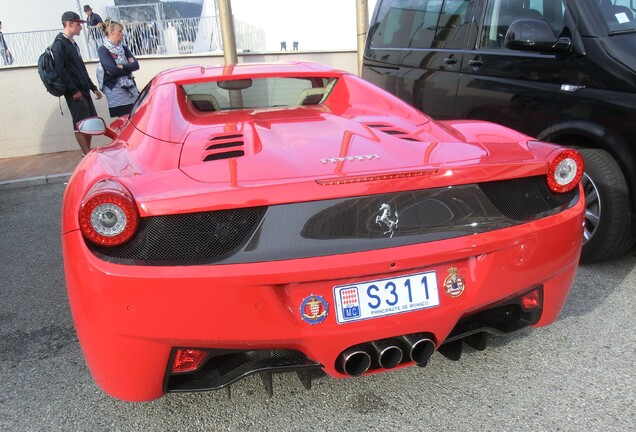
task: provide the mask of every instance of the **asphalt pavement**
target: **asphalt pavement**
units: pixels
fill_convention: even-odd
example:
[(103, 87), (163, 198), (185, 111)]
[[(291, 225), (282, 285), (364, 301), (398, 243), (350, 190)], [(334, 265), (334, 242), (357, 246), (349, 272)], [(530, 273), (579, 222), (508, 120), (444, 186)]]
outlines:
[(636, 250), (618, 260), (580, 267), (566, 307), (555, 324), (541, 329), (528, 329), (514, 335), (494, 338), (483, 353), (466, 348), (462, 359), (454, 363), (435, 353), (426, 369), (414, 367), (357, 379), (334, 379), (327, 377), (314, 381), (312, 390), (305, 390), (294, 374), (274, 375), (274, 397), (268, 397), (257, 375), (233, 385), (230, 399), (225, 391), (168, 395), (149, 403), (126, 403), (107, 396), (92, 382), (76, 338), (65, 288), (60, 243), (60, 207), (64, 186), (62, 182), (14, 189), (0, 189), (0, 273), (0, 430), (7, 431), (346, 431), (389, 430), (422, 431), (630, 431), (636, 423), (636, 268)]

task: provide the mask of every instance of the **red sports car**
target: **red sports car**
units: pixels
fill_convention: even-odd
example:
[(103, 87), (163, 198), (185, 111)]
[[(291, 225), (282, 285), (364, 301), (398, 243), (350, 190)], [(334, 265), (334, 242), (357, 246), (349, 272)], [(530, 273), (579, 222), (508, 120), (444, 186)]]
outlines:
[(414, 365), (424, 366), (435, 351), (457, 360), (463, 343), (483, 350), (488, 332), (498, 334), (553, 323), (564, 305), (577, 269), (583, 229), (584, 201), (579, 184), (584, 164), (578, 152), (537, 141), (499, 125), (474, 121), (435, 121), (396, 98), (353, 75), (314, 63), (244, 64), (228, 67), (187, 67), (162, 72), (143, 90), (130, 116), (107, 127), (102, 119), (92, 117), (79, 125), (84, 134), (106, 134), (113, 142), (86, 155), (70, 179), (63, 202), (62, 241), (69, 298), (81, 347), (95, 381), (107, 394), (129, 401), (153, 400), (168, 392), (197, 391), (223, 388), (250, 374), (261, 373), (270, 392), (272, 372), (296, 371), (307, 388), (317, 372), (336, 377), (358, 376)]

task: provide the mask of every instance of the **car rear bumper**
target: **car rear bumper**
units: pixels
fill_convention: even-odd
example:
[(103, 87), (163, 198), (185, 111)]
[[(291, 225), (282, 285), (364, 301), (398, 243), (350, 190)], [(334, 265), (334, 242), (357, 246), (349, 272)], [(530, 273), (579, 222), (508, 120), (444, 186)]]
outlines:
[[(322, 257), (248, 264), (154, 267), (113, 264), (101, 260), (89, 251), (80, 231), (63, 234), (66, 279), (72, 312), (81, 346), (94, 379), (110, 395), (125, 400), (140, 401), (158, 398), (166, 391), (166, 374), (174, 347), (190, 347), (226, 350), (291, 350), (299, 353), (333, 377), (347, 376), (337, 366), (338, 357), (348, 348), (375, 341), (422, 333), (429, 335), (437, 348), (446, 340), (462, 318), (511, 299), (538, 287), (542, 288), (543, 302), (541, 316), (533, 325), (542, 326), (554, 321), (564, 305), (577, 269), (581, 246), (584, 202), (580, 200), (574, 207), (554, 216), (502, 230), (419, 245)], [(333, 287), (435, 270), (439, 289), (439, 306), (344, 324), (337, 323)], [(313, 323), (303, 319), (302, 305), (314, 295), (326, 300), (326, 315), (320, 323)], [(453, 267), (462, 280), (465, 290), (454, 298), (445, 292), (444, 283)]]

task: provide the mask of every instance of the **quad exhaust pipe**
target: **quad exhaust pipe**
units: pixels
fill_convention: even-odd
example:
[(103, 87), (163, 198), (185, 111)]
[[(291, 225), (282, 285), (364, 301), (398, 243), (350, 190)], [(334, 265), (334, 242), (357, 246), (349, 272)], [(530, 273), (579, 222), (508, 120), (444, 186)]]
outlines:
[(371, 344), (374, 350), (380, 367), (386, 369), (390, 369), (395, 367), (402, 361), (403, 355), (403, 351), (394, 340), (383, 340), (371, 342)]
[(403, 339), (410, 348), (409, 358), (419, 366), (426, 366), (430, 358), (434, 353), (436, 348), (435, 343), (429, 335), (416, 334), (414, 335), (406, 335), (402, 336)]
[(341, 353), (338, 358), (339, 369), (346, 374), (350, 376), (358, 376), (363, 374), (370, 368), (372, 361), (370, 353), (367, 350), (367, 346), (357, 346), (349, 348)]
[(399, 337), (379, 340), (353, 346), (345, 350), (338, 356), (336, 364), (338, 370), (350, 376), (359, 376), (371, 369), (391, 369), (408, 360), (412, 361), (419, 366), (425, 366), (435, 351), (436, 346), (432, 335), (424, 333), (406, 335)]

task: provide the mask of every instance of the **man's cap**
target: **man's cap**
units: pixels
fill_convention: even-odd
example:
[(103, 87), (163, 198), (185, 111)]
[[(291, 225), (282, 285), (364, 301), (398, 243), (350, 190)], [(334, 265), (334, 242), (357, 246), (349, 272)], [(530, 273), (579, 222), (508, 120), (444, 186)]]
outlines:
[(87, 4), (83, 6), (83, 9), (85, 12), (92, 9), (90, 6), (90, 5)]
[(85, 23), (86, 21), (81, 19), (81, 17), (76, 13), (72, 11), (66, 11), (68, 12), (64, 12), (61, 18), (62, 23), (69, 22), (67, 21), (72, 21), (81, 23)]

